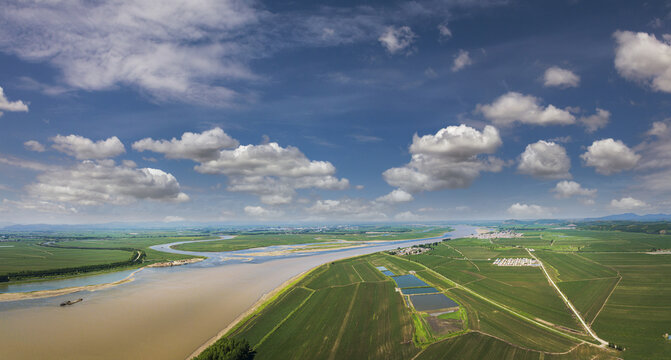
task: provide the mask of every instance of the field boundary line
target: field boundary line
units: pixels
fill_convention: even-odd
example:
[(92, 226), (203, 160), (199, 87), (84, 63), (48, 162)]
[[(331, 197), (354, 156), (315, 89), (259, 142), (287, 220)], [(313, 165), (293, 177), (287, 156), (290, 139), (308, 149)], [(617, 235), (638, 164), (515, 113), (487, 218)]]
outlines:
[(355, 301), (360, 287), (360, 283), (357, 283), (353, 296), (340, 328), (329, 357), (329, 360), (335, 359), (335, 355), (338, 348), (340, 344), (341, 339), (344, 333), (353, 307), (356, 301)]
[(616, 276), (620, 276), (620, 274), (619, 270), (614, 267), (613, 266), (600, 263), (592, 259), (582, 256), (580, 253), (576, 252), (574, 254), (579, 257), (588, 261), (604, 267), (610, 269), (616, 273)]
[(576, 280), (560, 281), (557, 282), (562, 283), (566, 283), (579, 282), (588, 281), (603, 280), (610, 279), (621, 278), (621, 276), (612, 276), (610, 277), (592, 278)]
[[(567, 354), (571, 352), (575, 349), (583, 344), (589, 344), (588, 342), (584, 342), (576, 344), (568, 350), (564, 352), (554, 352), (538, 350), (529, 348), (513, 343), (501, 338), (491, 334), (484, 332), (480, 330), (471, 330), (472, 332), (476, 332), (496, 339), (508, 344), (509, 345), (521, 349), (545, 354), (558, 355), (562, 355)], [(444, 340), (449, 340), (448, 338)]]
[(469, 262), (474, 266), (477, 268), (478, 272), (480, 272), (480, 268), (475, 264), (459, 250), (455, 248), (448, 244), (445, 244), (449, 247), (456, 251), (463, 256), (463, 258)]
[(297, 311), (312, 297), (317, 290), (307, 289), (311, 291), (311, 292), (306, 299), (305, 299), (294, 309), (283, 319), (274, 326), (258, 343), (254, 345), (255, 348), (262, 344), (269, 336), (273, 333), (285, 322)]
[(590, 322), (590, 325), (592, 325), (596, 320), (600, 313), (603, 309), (611, 296), (619, 284), (622, 279), (622, 278), (620, 275), (619, 278), (616, 284), (615, 285), (612, 289), (608, 296), (605, 300), (601, 307), (594, 317)]

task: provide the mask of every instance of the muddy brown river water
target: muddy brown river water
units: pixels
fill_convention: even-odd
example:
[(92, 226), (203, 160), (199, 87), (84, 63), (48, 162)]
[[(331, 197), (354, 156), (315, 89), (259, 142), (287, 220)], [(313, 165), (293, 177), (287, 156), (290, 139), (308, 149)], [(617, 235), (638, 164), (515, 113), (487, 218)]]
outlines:
[[(138, 273), (135, 281), (111, 288), (94, 292), (80, 292), (66, 296), (6, 303), (0, 304), (0, 359), (184, 359), (248, 309), (264, 295), (291, 278), (318, 265), (338, 259), (395, 248), (398, 244), (380, 245), (294, 257), (285, 257), (250, 263), (235, 263), (206, 267), (185, 266), (181, 267), (145, 269)], [(458, 226), (456, 231), (446, 235), (456, 237), (474, 233), (474, 227)], [(62, 301), (84, 297), (82, 302), (71, 306), (59, 307)], [(407, 242), (401, 246), (437, 240), (433, 238)]]

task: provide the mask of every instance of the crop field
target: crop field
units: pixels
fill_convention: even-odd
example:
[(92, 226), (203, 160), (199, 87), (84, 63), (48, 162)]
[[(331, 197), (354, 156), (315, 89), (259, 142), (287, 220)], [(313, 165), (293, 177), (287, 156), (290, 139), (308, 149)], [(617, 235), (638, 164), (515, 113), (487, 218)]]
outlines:
[(291, 289), (228, 335), (247, 339), (257, 351), (257, 359), (309, 358), (396, 359), (409, 359), (420, 350), (412, 343), (413, 331), (411, 313), (406, 307), (400, 294), (394, 291), (395, 286), (391, 278), (371, 274), (360, 276), (356, 273), (363, 269), (377, 270), (363, 257), (325, 265), (312, 272)]
[[(435, 255), (433, 250), (424, 254), (408, 257), (412, 260), (420, 263), (432, 269), (447, 278), (506, 305), (510, 306), (532, 316), (541, 318), (554, 324), (577, 330), (581, 329), (569, 310), (555, 291), (550, 285), (540, 269), (529, 267), (501, 267), (492, 265), (492, 261), (474, 260), (467, 257), (460, 259), (450, 259)], [(529, 256), (523, 249), (515, 248), (495, 247), (488, 242), (482, 246), (474, 245), (473, 239), (459, 239), (440, 244), (436, 249), (447, 247), (457, 249), (465, 255), (470, 254), (480, 257), (492, 256), (491, 260), (499, 256), (504, 257)], [(525, 239), (516, 239), (521, 242)]]
[[(444, 358), (549, 359), (613, 359), (613, 351), (580, 344), (588, 338), (576, 332), (553, 326), (549, 322), (513, 313), (509, 310), (520, 311), (507, 303), (505, 308), (482, 299), (485, 292), (478, 288), (478, 296), (458, 288), (439, 273), (407, 258), (377, 253), (323, 265), (314, 270), (260, 310), (233, 329), (227, 336), (248, 340), (257, 353), (259, 359), (343, 358), (360, 359), (409, 359), (418, 354), (420, 359)], [(458, 312), (433, 316), (420, 312), (407, 305), (402, 295), (394, 290), (396, 286), (391, 277), (382, 275), (381, 271), (375, 268), (382, 266), (400, 275), (408, 275), (412, 270), (421, 279), (459, 304)], [(510, 273), (492, 274), (497, 269), (485, 263), (481, 272), (492, 277), (494, 283), (509, 281), (515, 286), (544, 279), (528, 273), (514, 275)], [(449, 264), (471, 264), (466, 261), (440, 257)], [(553, 353), (566, 353), (560, 356)], [(445, 251), (439, 246), (438, 251)]]
[(591, 323), (594, 319), (618, 282), (619, 277), (561, 282), (557, 284), (565, 295), (571, 300), (573, 304), (581, 314), (586, 322)]
[[(285, 310), (272, 317), (262, 312), (249, 322), (268, 321), (276, 325), (254, 326), (272, 334), (261, 336), (247, 326), (234, 336), (247, 337), (256, 342), (265, 337), (257, 347), (260, 359), (273, 349), (271, 358), (297, 357), (408, 358), (418, 354), (417, 359), (449, 358), (544, 359), (662, 359), (671, 354), (671, 343), (661, 337), (671, 329), (671, 255), (651, 255), (643, 253), (653, 248), (668, 248), (669, 237), (648, 234), (569, 230), (540, 230), (522, 238), (482, 240), (476, 239), (459, 239), (441, 243), (426, 253), (404, 257), (379, 253), (323, 266), (297, 284), (295, 289), (277, 302), (278, 306), (294, 307), (295, 312)], [(413, 274), (460, 305), (458, 312), (433, 317), (406, 306), (390, 277), (383, 276), (374, 266), (383, 266), (397, 275)], [(627, 349), (622, 352), (589, 345), (591, 340), (539, 268), (493, 266), (492, 261), (498, 257), (530, 257), (525, 248), (532, 246), (561, 290), (600, 337)], [(309, 328), (314, 337), (299, 341), (298, 353), (274, 352), (291, 344), (289, 333), (308, 326), (308, 318), (315, 318), (319, 325)], [(391, 313), (388, 309), (395, 308), (398, 313), (393, 322), (403, 330), (383, 337), (378, 323), (382, 317), (389, 327)], [(335, 309), (331, 315), (320, 314), (316, 302), (323, 302), (323, 308)], [(355, 326), (367, 329), (363, 332), (350, 324), (354, 313), (363, 320)], [(371, 348), (379, 349), (373, 355)], [(270, 306), (263, 311), (272, 312)]]
[[(600, 278), (617, 277), (617, 272), (613, 270), (579, 255), (574, 253), (562, 253), (550, 251), (537, 250), (535, 255), (544, 262), (546, 267), (553, 277), (555, 281), (570, 281)], [(552, 272), (548, 269), (552, 267)]]
[(273, 234), (241, 234), (232, 239), (198, 243), (182, 244), (175, 247), (176, 249), (188, 251), (216, 252), (240, 250), (258, 247), (281, 245), (290, 245), (327, 242), (340, 240), (355, 241), (381, 241), (404, 240), (434, 237), (440, 236), (449, 231), (451, 228), (441, 227), (427, 229), (420, 226), (420, 228), (414, 228), (404, 231), (377, 231), (365, 233), (358, 232), (331, 234), (327, 233)]
[(146, 262), (157, 262), (171, 260), (175, 260), (192, 258), (192, 256), (167, 253), (150, 249), (151, 246), (173, 242), (208, 239), (213, 238), (210, 236), (169, 236), (165, 237), (126, 237), (106, 239), (93, 239), (81, 240), (59, 241), (56, 246), (70, 246), (96, 248), (135, 248), (142, 249), (147, 255)]
[(549, 354), (518, 347), (482, 333), (472, 332), (461, 336), (444, 340), (431, 345), (424, 350), (416, 359), (420, 360), (441, 359), (486, 359), (509, 360), (560, 360), (583, 359), (613, 359), (612, 355), (594, 347), (586, 345), (579, 346), (566, 354)]
[(533, 267), (499, 267), (488, 263), (480, 266), (480, 274), (487, 278), (467, 284), (469, 288), (485, 296), (529, 314), (535, 317), (541, 318), (552, 323), (577, 330), (581, 329), (566, 306), (556, 292), (550, 285), (540, 269)]
[(662, 338), (663, 334), (670, 333), (671, 319), (671, 255), (658, 255), (615, 253), (596, 253), (584, 255), (593, 260), (616, 269), (622, 277), (609, 299), (593, 323), (593, 329), (603, 337), (626, 348), (625, 359), (656, 359), (667, 358), (671, 352), (671, 342)]
[[(139, 266), (162, 261), (192, 258), (192, 256), (165, 253), (149, 249), (150, 246), (170, 242), (207, 238), (203, 236), (160, 236), (154, 237), (132, 236), (122, 236), (118, 235), (98, 239), (92, 238), (77, 239), (74, 235), (69, 239), (65, 236), (61, 236), (55, 239), (47, 236), (30, 239), (19, 239), (15, 241), (4, 241), (0, 245), (0, 276), (9, 273), (15, 273), (23, 271), (44, 271), (119, 263), (128, 261), (135, 249), (143, 251), (147, 256), (136, 264), (113, 267), (105, 270), (83, 270), (77, 273), (56, 275), (56, 277), (76, 276), (85, 272), (112, 271), (119, 269)], [(49, 242), (50, 246), (39, 245)], [(36, 278), (27, 278), (29, 281)]]
[(130, 252), (119, 250), (92, 250), (62, 249), (51, 247), (39, 246), (37, 241), (27, 241), (23, 242), (6, 242), (1, 245), (10, 247), (0, 247), (0, 274), (29, 270), (45, 270), (49, 269), (100, 264), (127, 260), (130, 256)]
[(447, 294), (464, 305), (468, 311), (469, 327), (497, 337), (513, 344), (538, 351), (555, 352), (561, 352), (566, 351), (578, 344), (580, 340), (573, 339), (544, 328), (540, 327), (518, 317), (463, 290), (453, 289)]

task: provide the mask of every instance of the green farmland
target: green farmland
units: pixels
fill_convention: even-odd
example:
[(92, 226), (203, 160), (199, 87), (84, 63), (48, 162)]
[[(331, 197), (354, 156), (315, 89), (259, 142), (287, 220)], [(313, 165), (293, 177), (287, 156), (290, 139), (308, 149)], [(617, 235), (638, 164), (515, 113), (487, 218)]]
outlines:
[[(129, 236), (112, 236), (92, 239), (88, 238), (78, 239), (74, 236), (66, 239), (46, 236), (42, 236), (37, 239), (19, 239), (15, 241), (7, 241), (0, 243), (0, 277), (10, 274), (23, 273), (22, 278), (16, 280), (11, 275), (8, 281), (29, 281), (47, 277), (57, 277), (72, 276), (103, 271), (112, 271), (142, 266), (158, 262), (191, 258), (192, 256), (173, 254), (152, 250), (150, 246), (169, 242), (191, 240), (205, 238), (197, 236)], [(139, 261), (129, 264), (129, 258), (140, 251), (145, 256)], [(64, 274), (62, 269), (72, 269)]]
[[(248, 341), (256, 351), (258, 359), (300, 359), (307, 358), (352, 359), (428, 359), (444, 358), (448, 354), (461, 359), (615, 359), (616, 352), (590, 345), (587, 337), (574, 330), (562, 330), (512, 307), (487, 302), (488, 296), (462, 288), (439, 272), (418, 262), (419, 256), (408, 258), (378, 253), (330, 263), (317, 268), (278, 295), (236, 326), (225, 336)], [(414, 274), (461, 305), (458, 312), (432, 317), (407, 305), (403, 296), (395, 290), (395, 281), (377, 271), (376, 266), (383, 266), (398, 275)], [(437, 332), (436, 319), (454, 325), (448, 332)], [(444, 243), (435, 248), (435, 253), (457, 255)], [(535, 283), (537, 279), (522, 275), (518, 282), (530, 281)], [(494, 269), (486, 269), (488, 276), (498, 279), (493, 273)]]
[[(448, 358), (471, 359), (667, 359), (671, 353), (671, 342), (661, 337), (671, 329), (671, 255), (647, 254), (653, 248), (671, 249), (671, 237), (638, 233), (548, 229), (530, 231), (520, 238), (492, 239), (459, 239), (443, 242), (420, 255), (398, 256), (378, 253), (325, 265), (316, 269), (229, 333), (231, 337), (249, 340), (260, 359), (317, 358), (378, 358), (429, 359)], [(461, 322), (459, 326), (441, 334), (430, 316), (406, 305), (404, 297), (394, 290), (394, 281), (376, 271), (375, 266), (383, 266), (397, 275), (413, 274), (459, 304), (459, 311), (438, 316), (440, 320)], [(597, 346), (545, 276), (540, 267), (496, 266), (491, 263), (496, 258), (530, 258), (528, 247), (543, 263), (550, 277), (596, 334), (624, 351)]]
[(258, 247), (281, 245), (290, 245), (312, 243), (321, 243), (341, 240), (357, 242), (362, 241), (382, 241), (405, 240), (432, 237), (438, 237), (451, 230), (450, 228), (442, 227), (431, 228), (417, 227), (418, 228), (386, 229), (381, 229), (373, 228), (377, 231), (364, 231), (312, 233), (263, 234), (243, 234), (237, 235), (232, 239), (184, 244), (178, 245), (173, 248), (186, 251), (215, 252), (241, 250)]

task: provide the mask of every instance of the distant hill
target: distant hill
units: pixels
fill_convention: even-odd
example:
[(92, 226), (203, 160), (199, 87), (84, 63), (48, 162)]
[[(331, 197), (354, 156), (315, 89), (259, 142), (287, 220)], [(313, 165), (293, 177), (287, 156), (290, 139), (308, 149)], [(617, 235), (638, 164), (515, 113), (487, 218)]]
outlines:
[(618, 214), (595, 218), (586, 218), (582, 221), (671, 221), (671, 214), (652, 214), (640, 215), (633, 213), (624, 213), (622, 214)]

